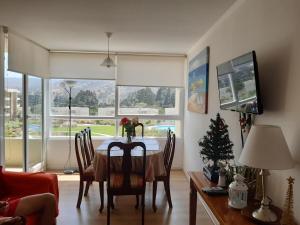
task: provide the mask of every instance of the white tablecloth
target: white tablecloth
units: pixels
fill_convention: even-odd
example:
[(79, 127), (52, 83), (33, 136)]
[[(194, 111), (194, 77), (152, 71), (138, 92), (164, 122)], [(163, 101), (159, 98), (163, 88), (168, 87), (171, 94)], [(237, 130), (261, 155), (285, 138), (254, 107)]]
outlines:
[[(136, 141), (145, 143), (146, 147), (146, 180), (150, 182), (153, 181), (156, 176), (160, 176), (166, 173), (164, 165), (163, 152), (157, 140), (152, 138), (142, 138), (133, 138), (132, 142), (136, 142)], [(118, 141), (125, 142), (126, 138), (112, 138), (104, 141), (101, 145), (96, 148), (96, 152), (93, 163), (94, 168), (95, 172), (95, 181), (102, 181), (106, 180), (107, 166), (107, 148), (109, 143)], [(111, 165), (114, 170), (121, 171), (122, 157), (123, 151), (116, 148), (113, 148), (111, 152)], [(142, 150), (137, 148), (132, 151), (132, 171), (140, 170), (142, 163)]]

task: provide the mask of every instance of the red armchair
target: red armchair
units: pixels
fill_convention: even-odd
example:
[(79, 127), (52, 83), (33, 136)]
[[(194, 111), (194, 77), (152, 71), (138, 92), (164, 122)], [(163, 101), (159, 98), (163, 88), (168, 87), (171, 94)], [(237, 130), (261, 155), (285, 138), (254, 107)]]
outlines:
[[(1, 188), (1, 196), (0, 200), (4, 200), (18, 198), (30, 195), (38, 194), (43, 193), (51, 193), (56, 196), (57, 208), (57, 216), (58, 214), (58, 205), (59, 195), (57, 175), (41, 172), (35, 173), (13, 172), (3, 171), (3, 176), (2, 174), (1, 182), (4, 188)], [(38, 225), (36, 221), (38, 215), (33, 215), (28, 217), (27, 216), (27, 221), (26, 225)]]

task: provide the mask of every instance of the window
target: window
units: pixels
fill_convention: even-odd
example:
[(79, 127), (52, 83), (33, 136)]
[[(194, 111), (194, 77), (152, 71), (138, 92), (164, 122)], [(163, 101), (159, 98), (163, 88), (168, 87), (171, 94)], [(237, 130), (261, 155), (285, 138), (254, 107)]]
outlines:
[(7, 170), (22, 171), (25, 163), (24, 159), (24, 147), (23, 149), (25, 143), (24, 138), (24, 105), (23, 96), (24, 92), (23, 83), (23, 74), (14, 72), (8, 71), (7, 67), (8, 57), (7, 52), (5, 55), (5, 78), (4, 76), (5, 84), (5, 88), (4, 92), (5, 98), (4, 105), (5, 113), (4, 111), (5, 116), (4, 120), (5, 120), (4, 128), (5, 134), (4, 142), (5, 146), (5, 166)]
[(17, 138), (22, 139), (23, 137), (23, 74), (7, 71), (6, 70), (5, 79), (5, 136), (8, 138)]
[[(139, 117), (139, 121), (144, 124), (144, 135), (154, 137), (165, 137), (167, 129), (169, 128), (179, 136), (180, 136), (180, 129), (181, 113), (180, 109), (181, 97), (181, 89), (172, 87), (152, 87), (130, 86), (119, 86), (118, 89), (118, 114), (121, 116), (128, 116), (128, 117), (136, 115)], [(141, 133), (137, 129), (137, 134)], [(121, 134), (121, 131), (118, 132)]]
[(141, 87), (123, 86), (119, 86), (119, 114), (122, 115), (179, 115), (179, 98), (180, 88), (163, 87)]
[[(118, 86), (116, 89), (115, 81), (109, 80), (76, 80), (52, 79), (49, 81), (50, 105), (50, 136), (69, 136), (69, 94), (71, 91), (72, 101), (72, 108), (71, 106), (72, 119), (71, 123), (72, 129), (72, 135), (88, 126), (92, 128), (93, 136), (112, 136), (121, 135), (121, 129), (118, 124), (121, 118), (125, 116), (130, 117), (138, 115), (139, 119), (144, 125), (144, 135), (154, 137), (165, 137), (168, 127), (180, 137), (181, 115), (181, 97), (182, 92), (180, 88), (166, 87)], [(118, 102), (117, 107), (114, 102)], [(136, 134), (139, 134), (139, 129)]]
[(72, 127), (72, 135), (86, 127), (92, 127), (93, 135), (98, 136), (114, 136), (116, 132), (115, 121), (115, 81), (109, 80), (79, 80), (51, 79), (49, 82), (50, 104), (50, 111), (51, 123), (50, 136), (68, 136), (69, 122), (69, 92), (71, 95), (71, 109), (72, 119), (71, 123)]
[(71, 88), (72, 104), (72, 116), (74, 117), (78, 116), (93, 117), (115, 117), (115, 81), (107, 80), (74, 80), (52, 79), (50, 81), (50, 85), (49, 89), (50, 93), (50, 104), (51, 108), (50, 115), (55, 116), (69, 116), (69, 111), (68, 107), (69, 105), (69, 93)]
[(37, 165), (43, 161), (43, 84), (42, 86), (43, 79), (35, 76), (27, 75), (27, 108), (26, 106), (27, 113), (27, 124), (26, 122), (27, 128), (27, 136), (26, 136), (28, 144), (27, 147), (27, 161), (29, 169)]

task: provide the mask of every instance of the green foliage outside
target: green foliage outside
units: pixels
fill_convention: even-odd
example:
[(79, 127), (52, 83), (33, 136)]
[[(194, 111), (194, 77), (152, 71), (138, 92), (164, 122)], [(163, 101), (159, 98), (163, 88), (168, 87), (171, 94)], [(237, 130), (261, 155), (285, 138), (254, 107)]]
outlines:
[(16, 119), (13, 121), (10, 120), (5, 122), (5, 137), (21, 137), (23, 133), (23, 129), (21, 121), (18, 119)]
[(56, 95), (53, 100), (54, 107), (67, 107), (68, 105), (68, 101), (69, 103), (68, 97), (65, 95)]
[(120, 102), (120, 106), (123, 107), (133, 107), (131, 108), (138, 107), (146, 107), (159, 108), (160, 112), (164, 112), (164, 108), (170, 107), (175, 107), (175, 89), (173, 89), (166, 87), (160, 87), (155, 95), (151, 88), (147, 87), (128, 94), (128, 96)]
[(80, 91), (76, 96), (76, 97), (72, 99), (72, 106), (75, 107), (88, 107), (90, 111), (89, 114), (90, 115), (97, 115), (98, 113), (98, 101), (96, 93), (94, 91), (86, 90), (85, 91), (81, 90)]
[(28, 95), (28, 104), (30, 113), (35, 114), (41, 114), (42, 112), (42, 106), (41, 108), (42, 102), (42, 98), (41, 93), (35, 93), (37, 94), (32, 94)]

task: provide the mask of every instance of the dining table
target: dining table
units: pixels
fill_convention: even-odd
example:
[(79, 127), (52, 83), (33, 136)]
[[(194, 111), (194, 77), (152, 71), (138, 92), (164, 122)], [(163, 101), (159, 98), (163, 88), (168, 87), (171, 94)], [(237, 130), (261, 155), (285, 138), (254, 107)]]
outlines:
[[(146, 168), (145, 177), (147, 182), (153, 182), (156, 176), (161, 176), (166, 174), (166, 170), (164, 164), (163, 151), (158, 140), (154, 138), (140, 137), (133, 137), (131, 142), (143, 142), (146, 147)], [(107, 172), (107, 151), (108, 145), (112, 142), (122, 142), (126, 144), (127, 138), (123, 137), (112, 137), (104, 140), (95, 150), (95, 156), (93, 161), (93, 165), (95, 173), (95, 180), (100, 182), (106, 180)], [(137, 147), (131, 151), (132, 171), (140, 171), (142, 167), (143, 163), (143, 150), (139, 147)], [(115, 171), (121, 171), (122, 165), (122, 159), (123, 151), (117, 147), (111, 149), (111, 155), (110, 153), (111, 161), (111, 165)]]

